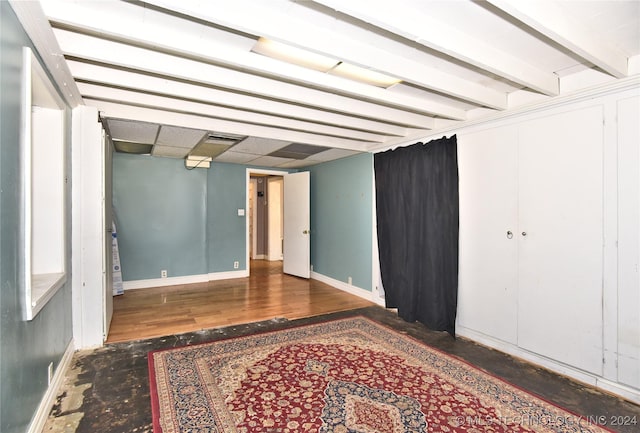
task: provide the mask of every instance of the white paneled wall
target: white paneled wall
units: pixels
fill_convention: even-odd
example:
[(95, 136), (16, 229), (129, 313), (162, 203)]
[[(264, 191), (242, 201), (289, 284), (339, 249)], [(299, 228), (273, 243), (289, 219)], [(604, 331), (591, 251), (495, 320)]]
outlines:
[(640, 189), (640, 91), (636, 85), (623, 89), (602, 91), (553, 106), (467, 128), (458, 132), (460, 187), (460, 255), (458, 333), (636, 401), (640, 401)]
[(618, 342), (617, 348), (618, 382), (640, 389), (640, 216), (640, 95), (617, 101), (618, 163), (618, 183), (619, 187), (618, 200), (618, 300), (617, 305), (618, 317), (617, 326)]

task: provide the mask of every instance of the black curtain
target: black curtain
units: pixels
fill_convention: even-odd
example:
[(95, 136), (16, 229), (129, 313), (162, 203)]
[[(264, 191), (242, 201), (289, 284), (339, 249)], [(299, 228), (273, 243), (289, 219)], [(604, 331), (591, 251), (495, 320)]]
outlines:
[(376, 154), (374, 160), (377, 208), (377, 228), (382, 282), (384, 287), (387, 308), (397, 308), (399, 316), (409, 322), (419, 321), (431, 329), (448, 332), (455, 337), (455, 322), (457, 305), (458, 273), (459, 195), (458, 188), (457, 140), (455, 136), (434, 140), (426, 144), (419, 143)]

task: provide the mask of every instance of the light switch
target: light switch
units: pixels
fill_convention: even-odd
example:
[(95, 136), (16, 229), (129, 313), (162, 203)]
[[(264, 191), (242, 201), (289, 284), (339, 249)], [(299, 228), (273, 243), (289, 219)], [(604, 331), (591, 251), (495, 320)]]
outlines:
[(239, 217), (240, 216), (245, 216), (245, 209), (238, 209), (237, 213)]

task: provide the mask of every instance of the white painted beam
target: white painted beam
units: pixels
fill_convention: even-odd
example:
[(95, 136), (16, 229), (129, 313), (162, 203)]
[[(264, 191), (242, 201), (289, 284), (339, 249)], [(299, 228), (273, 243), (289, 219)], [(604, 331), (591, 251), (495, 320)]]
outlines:
[(57, 28), (54, 32), (65, 55), (150, 73), (158, 74), (176, 79), (220, 87), (236, 92), (254, 95), (362, 117), (400, 125), (430, 129), (433, 124), (433, 118), (415, 113), (357, 100), (323, 91), (292, 84), (218, 66), (106, 40), (90, 36), (82, 35)]
[(40, 2), (34, 1), (27, 1), (11, 0), (10, 4), (15, 13), (30, 39), (31, 39), (46, 68), (52, 76), (66, 103), (72, 108), (84, 104), (70, 72), (47, 19), (42, 9)]
[(79, 83), (78, 87), (84, 98), (104, 100), (126, 104), (142, 106), (169, 111), (173, 111), (250, 124), (268, 126), (322, 135), (332, 136), (376, 143), (383, 143), (387, 137), (353, 130), (303, 121), (283, 118), (280, 117), (197, 102), (189, 101), (116, 88), (105, 87), (93, 84)]
[(214, 131), (223, 131), (227, 133), (265, 138), (287, 141), (359, 151), (365, 151), (371, 143), (340, 138), (274, 128), (257, 125), (249, 125), (244, 123), (218, 119), (209, 118), (191, 114), (178, 113), (171, 111), (122, 104), (85, 98), (86, 104), (95, 107), (106, 117), (176, 126)]
[[(180, 19), (176, 17), (169, 17), (128, 3), (116, 2), (101, 4), (101, 13), (97, 15), (94, 4), (50, 0), (47, 5), (48, 18), (57, 25), (76, 28), (111, 39), (131, 41), (134, 45), (151, 47), (172, 53), (177, 53), (245, 71), (250, 71), (290, 82), (297, 83), (400, 109), (408, 109), (414, 112), (460, 120), (466, 119), (464, 110), (426, 99), (392, 93), (380, 88), (290, 64), (246, 51), (205, 36), (201, 30), (202, 25)], [(125, 13), (128, 20), (139, 21), (140, 25), (121, 26), (118, 22)], [(104, 13), (107, 6), (109, 14)], [(170, 19), (174, 24), (166, 22)]]
[(628, 59), (618, 48), (605, 42), (594, 32), (567, 16), (555, 2), (547, 0), (487, 0), (488, 2), (535, 30), (595, 65), (616, 78), (621, 78), (628, 75)]
[(331, 126), (337, 126), (378, 135), (404, 137), (407, 132), (407, 128), (346, 115), (313, 109), (296, 105), (226, 91), (210, 87), (201, 86), (157, 77), (70, 60), (68, 64), (74, 77), (78, 80), (107, 86), (124, 88), (145, 93), (152, 93), (175, 98), (184, 99), (237, 109), (248, 110), (255, 113), (269, 114), (294, 120), (309, 121)]
[(408, 8), (402, 8), (389, 1), (353, 0), (346, 2), (342, 0), (313, 0), (329, 7), (428, 47), (471, 65), (525, 86), (546, 95), (553, 96), (559, 94), (559, 78), (554, 74), (543, 71), (506, 52), (494, 48), (475, 36), (468, 35), (461, 31)]
[(296, 19), (291, 13), (302, 7), (293, 3), (274, 0), (267, 2), (240, 0), (226, 3), (223, 9), (215, 2), (203, 2), (196, 0), (183, 0), (179, 3), (166, 0), (150, 0), (148, 3), (193, 17), (258, 36), (262, 36), (341, 60), (356, 65), (376, 70), (424, 88), (432, 90), (479, 105), (497, 109), (507, 109), (506, 94), (452, 75), (444, 73), (417, 60), (404, 57), (374, 45), (371, 41), (355, 40), (348, 34), (336, 31), (333, 19), (329, 18), (324, 22), (313, 23), (309, 20)]

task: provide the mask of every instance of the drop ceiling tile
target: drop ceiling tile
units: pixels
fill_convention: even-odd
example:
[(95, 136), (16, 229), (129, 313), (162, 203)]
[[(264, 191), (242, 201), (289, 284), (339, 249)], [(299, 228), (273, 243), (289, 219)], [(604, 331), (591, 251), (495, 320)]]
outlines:
[(248, 137), (248, 138), (237, 144), (233, 147), (233, 151), (236, 152), (248, 153), (256, 155), (265, 155), (291, 144), (291, 142), (279, 140), (254, 137)]
[(251, 165), (255, 165), (269, 167), (276, 167), (287, 162), (296, 161), (291, 159), (274, 157), (270, 156), (263, 156), (251, 161)]
[(203, 130), (163, 125), (160, 129), (157, 139), (156, 144), (173, 147), (192, 148), (201, 141), (208, 132)]
[(155, 145), (153, 148), (152, 153), (153, 156), (165, 157), (176, 158), (185, 158), (190, 150), (189, 148), (174, 147), (168, 146)]
[(234, 163), (239, 164), (243, 164), (248, 163), (260, 157), (259, 155), (256, 155), (231, 151), (227, 151), (215, 158), (215, 161), (220, 162)]
[(307, 159), (320, 162), (325, 162), (346, 157), (361, 153), (361, 152), (343, 149), (330, 149), (323, 152), (313, 155)]
[(229, 145), (204, 142), (198, 145), (190, 151), (190, 154), (196, 156), (204, 156), (214, 158), (223, 153), (231, 147)]
[(302, 160), (310, 156), (321, 152), (329, 149), (328, 147), (311, 145), (307, 144), (299, 143), (293, 143), (289, 145), (268, 154), (270, 156), (285, 158), (289, 158)]
[(159, 125), (157, 124), (143, 122), (114, 119), (109, 119), (107, 120), (109, 131), (113, 140), (151, 144), (154, 144), (158, 131)]
[(321, 162), (319, 161), (315, 161), (307, 159), (303, 160), (295, 160), (286, 162), (280, 165), (278, 165), (278, 167), (285, 168), (299, 168), (306, 167), (318, 164)]

